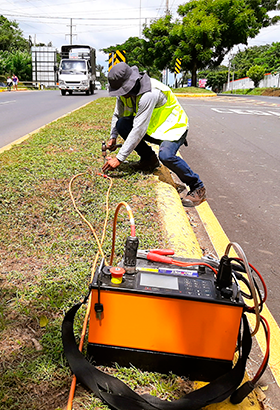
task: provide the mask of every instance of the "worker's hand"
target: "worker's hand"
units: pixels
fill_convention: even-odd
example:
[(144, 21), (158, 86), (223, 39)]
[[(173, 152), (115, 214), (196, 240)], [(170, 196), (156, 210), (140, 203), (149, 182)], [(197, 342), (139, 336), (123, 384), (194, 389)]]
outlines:
[(115, 145), (116, 147), (116, 138), (112, 138), (108, 141), (107, 146), (107, 147), (110, 151), (114, 151), (116, 149)]
[(102, 170), (104, 172), (108, 171), (113, 170), (118, 167), (121, 163), (116, 157), (112, 158), (113, 157), (107, 157), (107, 162), (103, 165)]

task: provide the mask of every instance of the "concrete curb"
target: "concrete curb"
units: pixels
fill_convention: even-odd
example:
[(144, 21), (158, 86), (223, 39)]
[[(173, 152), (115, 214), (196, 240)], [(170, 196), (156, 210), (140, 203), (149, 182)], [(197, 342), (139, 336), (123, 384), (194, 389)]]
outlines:
[(0, 92), (14, 92), (25, 91), (29, 90), (26, 88), (21, 88), (17, 90), (10, 90), (10, 91), (6, 89), (0, 89)]
[(184, 210), (169, 171), (166, 167), (161, 166), (154, 174), (157, 181), (156, 188), (156, 198), (164, 229), (168, 242), (167, 246), (175, 250), (176, 250), (176, 255), (187, 258), (201, 259), (202, 255), (202, 252), (185, 211)]
[(174, 93), (176, 97), (187, 97), (191, 98), (192, 97), (200, 98), (205, 97), (215, 97), (218, 95), (215, 93), (211, 94), (205, 93), (191, 94), (193, 93)]

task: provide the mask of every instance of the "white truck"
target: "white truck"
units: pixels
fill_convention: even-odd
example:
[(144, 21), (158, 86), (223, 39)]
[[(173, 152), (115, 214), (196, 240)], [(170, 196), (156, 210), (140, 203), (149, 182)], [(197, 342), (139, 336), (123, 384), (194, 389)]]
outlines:
[(70, 95), (74, 92), (84, 92), (88, 95), (94, 93), (96, 76), (96, 53), (95, 49), (87, 45), (63, 45), (61, 48), (61, 59), (58, 71), (58, 82), (61, 95), (66, 95), (67, 91)]

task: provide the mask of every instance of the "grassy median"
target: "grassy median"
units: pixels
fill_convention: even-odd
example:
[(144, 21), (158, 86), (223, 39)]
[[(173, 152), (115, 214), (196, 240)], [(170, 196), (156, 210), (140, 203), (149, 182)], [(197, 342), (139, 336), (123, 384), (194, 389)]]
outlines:
[[(45, 127), (24, 142), (0, 154), (0, 239), (1, 262), (0, 267), (1, 292), (0, 305), (0, 410), (16, 409), (21, 410), (48, 410), (65, 408), (71, 381), (71, 373), (63, 353), (61, 337), (61, 326), (65, 311), (86, 294), (93, 261), (97, 251), (97, 246), (93, 235), (75, 211), (68, 192), (69, 181), (75, 174), (84, 173), (73, 182), (73, 193), (79, 209), (92, 224), (100, 238), (105, 216), (105, 199), (108, 188), (107, 180), (96, 175), (102, 168), (101, 142), (108, 139), (114, 99), (100, 98), (81, 109)], [(150, 174), (134, 173), (128, 162), (111, 173), (113, 184), (110, 196), (110, 217), (103, 249), (109, 260), (112, 240), (112, 221), (117, 204), (125, 200), (132, 208), (136, 223), (136, 231), (142, 249), (166, 246), (154, 196), (154, 179)], [(162, 397), (176, 397), (185, 392), (186, 386), (181, 379), (171, 375), (165, 376), (140, 372), (136, 369), (117, 369), (112, 370), (131, 385), (143, 391), (147, 390)], [(74, 402), (73, 409), (108, 409), (91, 394), (78, 385)], [(129, 221), (125, 210), (119, 214), (117, 229), (116, 261), (121, 259), (125, 239), (130, 233)], [(78, 314), (75, 326), (75, 334), (80, 335), (85, 309)], [(130, 155), (129, 161), (138, 160), (137, 156)]]

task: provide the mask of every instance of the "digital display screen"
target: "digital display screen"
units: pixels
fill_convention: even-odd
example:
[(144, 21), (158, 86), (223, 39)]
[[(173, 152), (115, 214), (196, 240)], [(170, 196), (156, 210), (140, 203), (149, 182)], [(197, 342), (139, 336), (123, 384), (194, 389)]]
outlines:
[(140, 285), (142, 286), (149, 287), (155, 287), (159, 288), (175, 290), (179, 290), (179, 287), (178, 278), (173, 276), (169, 276), (156, 274), (145, 273), (141, 273), (140, 281)]

